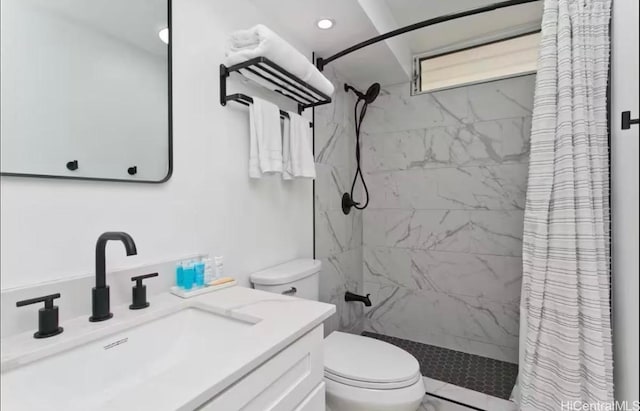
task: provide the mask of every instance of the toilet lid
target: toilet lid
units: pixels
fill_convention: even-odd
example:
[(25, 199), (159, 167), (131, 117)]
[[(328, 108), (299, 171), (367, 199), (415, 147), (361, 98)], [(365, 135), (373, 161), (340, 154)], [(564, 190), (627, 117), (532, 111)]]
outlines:
[(367, 337), (339, 332), (333, 332), (324, 340), (325, 370), (328, 376), (332, 375), (344, 379), (377, 384), (399, 383), (415, 381), (416, 376), (420, 377), (419, 362), (409, 353), (393, 345), (382, 341)]

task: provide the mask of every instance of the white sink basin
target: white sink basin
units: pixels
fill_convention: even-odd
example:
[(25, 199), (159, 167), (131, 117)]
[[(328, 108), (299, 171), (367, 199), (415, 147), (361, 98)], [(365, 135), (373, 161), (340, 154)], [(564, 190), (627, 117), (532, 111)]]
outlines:
[(223, 356), (237, 338), (241, 338), (255, 322), (238, 320), (193, 307), (189, 307), (165, 316), (53, 355), (2, 374), (1, 408), (9, 410), (85, 410), (108, 409), (135, 395), (136, 390), (148, 391), (155, 381), (157, 390), (175, 389), (174, 398), (180, 395), (180, 385), (188, 384), (193, 373), (194, 364), (211, 362), (215, 364), (215, 355)]

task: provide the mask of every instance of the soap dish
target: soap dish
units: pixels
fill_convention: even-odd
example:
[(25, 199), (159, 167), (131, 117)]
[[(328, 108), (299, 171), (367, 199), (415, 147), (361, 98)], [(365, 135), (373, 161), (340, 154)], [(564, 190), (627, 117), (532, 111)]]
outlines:
[(194, 288), (190, 290), (186, 290), (182, 288), (175, 286), (171, 287), (170, 292), (175, 295), (182, 298), (189, 298), (215, 291), (231, 287), (237, 284), (236, 279), (222, 284), (210, 286), (206, 286), (198, 288)]

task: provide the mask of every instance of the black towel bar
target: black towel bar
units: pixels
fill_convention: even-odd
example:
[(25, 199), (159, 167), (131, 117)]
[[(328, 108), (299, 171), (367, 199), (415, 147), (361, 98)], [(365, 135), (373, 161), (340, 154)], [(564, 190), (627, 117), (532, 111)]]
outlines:
[[(227, 96), (227, 101), (235, 101), (246, 106), (248, 106), (253, 103), (253, 99), (249, 96), (239, 93), (238, 93)], [(290, 118), (289, 113), (285, 112), (287, 111), (280, 110), (280, 116), (283, 118)], [(309, 127), (313, 127), (313, 125), (310, 121), (309, 126)]]
[[(330, 97), (320, 91), (271, 61), (264, 57), (257, 57), (228, 67), (223, 64), (220, 65), (220, 105), (226, 106), (227, 101), (235, 101), (248, 106), (253, 101), (251, 97), (239, 93), (227, 95), (227, 79), (231, 73), (236, 72), (251, 80), (259, 79), (260, 83), (256, 82), (258, 84), (266, 82), (272, 86), (267, 88), (280, 94), (296, 102), (298, 109), (298, 113), (302, 113), (303, 110), (309, 108), (330, 103), (332, 101)], [(287, 113), (281, 110), (281, 116), (288, 117)]]

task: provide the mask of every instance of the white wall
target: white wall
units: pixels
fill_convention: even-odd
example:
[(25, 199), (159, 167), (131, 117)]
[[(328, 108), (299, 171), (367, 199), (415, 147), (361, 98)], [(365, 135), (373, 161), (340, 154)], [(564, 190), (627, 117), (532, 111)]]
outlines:
[(640, 401), (639, 386), (639, 358), (638, 343), (640, 336), (638, 324), (639, 304), (638, 294), (640, 265), (638, 256), (639, 240), (638, 228), (639, 224), (639, 125), (632, 126), (630, 130), (621, 130), (621, 112), (630, 110), (633, 118), (640, 117), (639, 92), (639, 4), (637, 0), (614, 0), (613, 5), (612, 34), (612, 84), (611, 165), (612, 173), (613, 273), (614, 380), (617, 400)]
[[(122, 245), (114, 243), (108, 246), (107, 266), (111, 270), (178, 258), (196, 253), (225, 255), (227, 272), (236, 276), (247, 286), (247, 273), (293, 258), (312, 256), (312, 185), (310, 181), (283, 182), (278, 180), (250, 181), (248, 177), (248, 111), (232, 103), (227, 107), (219, 106), (218, 67), (222, 61), (224, 40), (228, 32), (261, 22), (271, 26), (288, 40), (293, 40), (286, 32), (263, 17), (261, 12), (247, 1), (174, 0), (173, 62), (174, 96), (174, 174), (168, 183), (157, 185), (71, 181), (2, 177), (1, 182), (1, 289), (93, 273), (95, 240), (102, 231), (123, 230), (132, 235), (138, 246), (138, 256), (125, 257)], [(310, 50), (298, 47), (304, 53), (310, 56)]]

